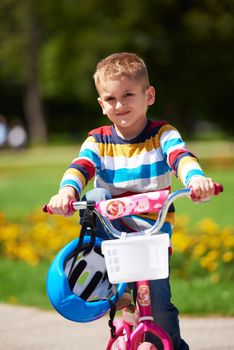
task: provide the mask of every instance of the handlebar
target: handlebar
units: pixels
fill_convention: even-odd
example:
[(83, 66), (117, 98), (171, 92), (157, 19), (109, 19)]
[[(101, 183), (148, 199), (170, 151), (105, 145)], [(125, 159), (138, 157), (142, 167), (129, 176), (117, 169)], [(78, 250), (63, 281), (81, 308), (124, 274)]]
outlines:
[[(154, 224), (148, 229), (142, 231), (130, 233), (118, 231), (112, 224), (110, 220), (101, 213), (98, 203), (95, 204), (94, 211), (97, 216), (101, 222), (110, 233), (114, 236), (118, 238), (123, 237), (130, 237), (136, 235), (150, 235), (157, 234), (160, 230), (164, 223), (169, 208), (172, 203), (179, 198), (184, 197), (189, 197), (194, 198), (194, 192), (192, 188), (184, 188), (171, 193), (165, 200), (159, 212), (158, 217)], [(69, 213), (76, 212), (74, 211), (85, 209), (87, 208), (87, 201), (70, 201), (69, 206)], [(218, 195), (224, 190), (222, 185), (218, 183), (214, 183), (214, 195)], [(49, 206), (46, 204), (43, 208), (44, 212), (52, 214), (52, 212)], [(128, 197), (134, 197), (134, 195)]]

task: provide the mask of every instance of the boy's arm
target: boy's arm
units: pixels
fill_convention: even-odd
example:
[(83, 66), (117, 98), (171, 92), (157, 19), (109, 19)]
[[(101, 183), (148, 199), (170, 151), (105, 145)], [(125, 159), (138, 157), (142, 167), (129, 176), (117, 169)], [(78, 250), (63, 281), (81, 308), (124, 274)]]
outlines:
[(183, 183), (186, 187), (192, 187), (194, 195), (192, 198), (193, 201), (196, 202), (204, 201), (210, 199), (214, 192), (214, 184), (212, 179), (206, 177), (196, 157), (188, 151), (189, 152), (184, 152), (184, 156), (182, 154), (177, 162), (178, 166), (176, 173), (178, 174), (178, 177)]
[(95, 176), (96, 170), (100, 165), (100, 159), (97, 152), (97, 147), (94, 138), (90, 135), (86, 140), (81, 147), (80, 152), (78, 157), (73, 160), (66, 170), (61, 181), (60, 185), (60, 189), (58, 193), (50, 199), (48, 204), (52, 212), (52, 213), (60, 215), (67, 215), (69, 210), (69, 204), (70, 200), (78, 200), (81, 194), (88, 182)]
[(66, 170), (61, 181), (60, 185), (60, 189), (61, 189), (67, 186), (73, 187), (77, 192), (79, 197), (87, 184), (96, 174), (96, 170), (100, 168), (100, 158), (98, 152), (98, 148), (95, 139), (90, 135), (86, 140), (81, 147), (78, 157), (73, 160)]
[(202, 169), (196, 156), (189, 151), (181, 137), (180, 133), (173, 127), (170, 125), (164, 125), (160, 131), (160, 140), (162, 149), (165, 156), (168, 164), (175, 174), (181, 181), (186, 187), (192, 187), (194, 191), (194, 198), (191, 198), (196, 202), (208, 199), (213, 195), (214, 191), (214, 184), (212, 179), (206, 177)]

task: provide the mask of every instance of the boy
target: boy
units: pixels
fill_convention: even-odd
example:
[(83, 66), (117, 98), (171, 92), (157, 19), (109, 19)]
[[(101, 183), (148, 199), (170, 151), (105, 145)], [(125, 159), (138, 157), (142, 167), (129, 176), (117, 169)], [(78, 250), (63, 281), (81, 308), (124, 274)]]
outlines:
[[(171, 188), (171, 175), (172, 171), (179, 177), (185, 186), (192, 186), (195, 194), (195, 201), (207, 199), (212, 196), (214, 189), (213, 181), (205, 177), (196, 157), (188, 151), (178, 131), (167, 123), (147, 120), (147, 108), (155, 102), (155, 88), (150, 85), (146, 66), (143, 60), (135, 54), (122, 52), (111, 55), (98, 62), (94, 76), (95, 85), (99, 96), (98, 101), (103, 112), (113, 124), (92, 130), (81, 148), (79, 157), (74, 160), (65, 172), (61, 184), (59, 193), (51, 198), (49, 205), (54, 214), (64, 215), (68, 214), (68, 204), (70, 200), (78, 198), (89, 180), (95, 177), (94, 189), (86, 194), (87, 200), (101, 200), (133, 194)], [(181, 339), (178, 318), (178, 311), (170, 301), (171, 297), (169, 279), (150, 282), (152, 304), (155, 321), (165, 329), (171, 336), (175, 350), (184, 350), (189, 348), (185, 341)], [(129, 216), (113, 222), (116, 226), (121, 225), (125, 232), (148, 228), (156, 218), (156, 214), (146, 214), (139, 216)], [(174, 207), (172, 206), (169, 211), (162, 231), (171, 234), (174, 220)], [(98, 233), (107, 240), (108, 236), (101, 228)], [(160, 350), (160, 346), (155, 338), (146, 340), (154, 342)]]

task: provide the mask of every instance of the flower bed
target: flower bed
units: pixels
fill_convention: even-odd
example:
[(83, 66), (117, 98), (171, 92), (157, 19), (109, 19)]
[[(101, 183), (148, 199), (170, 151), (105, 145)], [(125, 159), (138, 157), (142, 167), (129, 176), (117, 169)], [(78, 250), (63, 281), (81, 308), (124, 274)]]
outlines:
[[(183, 278), (187, 278), (191, 275), (196, 276), (209, 275), (213, 282), (217, 282), (220, 280), (231, 280), (234, 276), (233, 262), (234, 258), (234, 231), (233, 227), (220, 228), (212, 219), (207, 218), (199, 222), (195, 229), (191, 230), (188, 217), (178, 216), (177, 218), (172, 240), (173, 248), (172, 268), (174, 273)], [(19, 223), (9, 222), (4, 213), (0, 213), (0, 255), (7, 258), (23, 260), (32, 265), (37, 265), (43, 259), (52, 259), (59, 250), (67, 243), (78, 236), (80, 227), (77, 222), (79, 218), (46, 215), (39, 210), (36, 210), (27, 217), (24, 222)]]

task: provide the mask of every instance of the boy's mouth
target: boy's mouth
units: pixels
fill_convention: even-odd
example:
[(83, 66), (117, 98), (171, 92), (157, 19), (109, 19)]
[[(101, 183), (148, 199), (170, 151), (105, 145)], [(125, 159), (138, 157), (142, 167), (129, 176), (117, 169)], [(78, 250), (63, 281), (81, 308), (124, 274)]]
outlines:
[(120, 111), (122, 112), (117, 112), (116, 115), (119, 116), (124, 116), (130, 113), (129, 111)]

